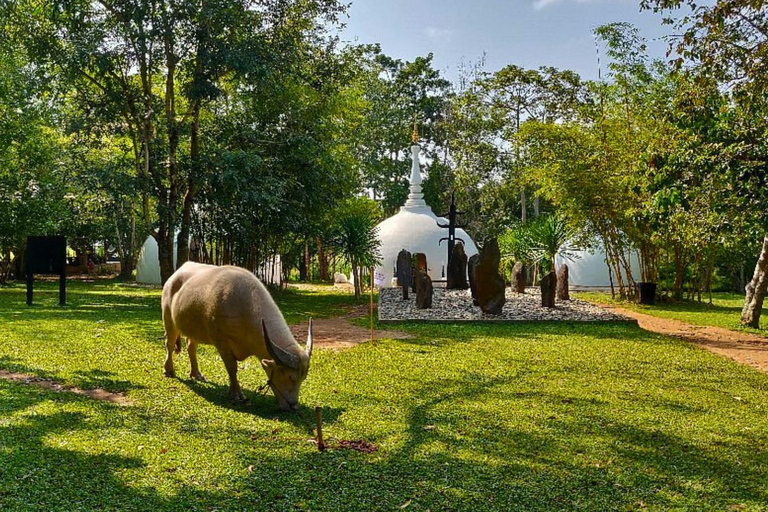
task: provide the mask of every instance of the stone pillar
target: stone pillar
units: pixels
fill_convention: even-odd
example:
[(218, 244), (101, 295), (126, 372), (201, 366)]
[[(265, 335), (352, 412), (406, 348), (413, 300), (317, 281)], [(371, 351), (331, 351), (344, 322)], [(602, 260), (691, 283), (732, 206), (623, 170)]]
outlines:
[(555, 273), (551, 271), (542, 277), (541, 282), (541, 287), (542, 307), (553, 308), (555, 307), (555, 300), (557, 280)]
[(415, 304), (417, 309), (428, 309), (432, 307), (433, 287), (431, 279), (425, 269), (418, 269), (414, 280), (416, 283), (416, 299)]
[(402, 300), (408, 300), (408, 290), (412, 283), (413, 277), (411, 265), (412, 256), (411, 253), (403, 249), (398, 254), (396, 266), (396, 276), (398, 284), (402, 290)]
[(524, 293), (526, 288), (527, 280), (526, 266), (521, 262), (519, 261), (515, 263), (512, 271), (511, 280), (511, 284), (514, 289), (516, 293)]
[(468, 263), (468, 268), (469, 284), (473, 301), (473, 305), (478, 306), (479, 304), (477, 298), (477, 288), (476, 277), (477, 265), (479, 261), (479, 254), (476, 254), (469, 258)]
[(454, 247), (450, 262), (448, 266), (447, 277), (447, 289), (453, 289), (465, 290), (469, 287), (467, 281), (467, 257), (462, 243), (457, 243)]
[(412, 257), (411, 269), (412, 281), (412, 290), (415, 294), (417, 291), (417, 280), (416, 278), (420, 269), (422, 269), (428, 273), (426, 257), (425, 253), (415, 253)]
[(569, 271), (568, 266), (564, 264), (559, 267), (557, 275), (557, 299), (561, 301), (566, 301), (570, 300), (569, 291)]
[(480, 307), (484, 313), (497, 315), (501, 314), (505, 300), (505, 285), (504, 280), (499, 271), (500, 259), (500, 252), (497, 239), (493, 238), (486, 241), (480, 251), (476, 272), (477, 300)]

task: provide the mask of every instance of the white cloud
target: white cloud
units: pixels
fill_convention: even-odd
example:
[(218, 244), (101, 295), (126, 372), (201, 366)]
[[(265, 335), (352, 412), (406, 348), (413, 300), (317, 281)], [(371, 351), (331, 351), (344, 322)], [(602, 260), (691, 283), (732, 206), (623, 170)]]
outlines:
[(427, 26), (424, 30), (424, 34), (430, 39), (440, 41), (449, 41), (453, 35), (453, 31), (448, 28), (440, 28), (432, 26)]

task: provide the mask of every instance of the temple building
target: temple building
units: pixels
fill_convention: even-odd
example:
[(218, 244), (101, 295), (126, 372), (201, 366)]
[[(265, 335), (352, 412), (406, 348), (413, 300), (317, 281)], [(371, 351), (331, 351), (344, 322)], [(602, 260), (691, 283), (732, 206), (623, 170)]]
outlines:
[[(375, 282), (377, 286), (390, 287), (394, 278), (398, 252), (404, 249), (412, 254), (419, 253), (426, 254), (429, 275), (435, 283), (444, 282), (446, 278), (448, 254), (447, 244), (448, 230), (439, 226), (448, 226), (448, 220), (437, 216), (426, 203), (422, 191), (422, 180), (419, 159), (420, 146), (415, 141), (411, 147), (412, 155), (412, 166), (410, 180), (410, 191), (407, 201), (397, 214), (385, 220), (378, 225), (378, 237), (380, 241), (381, 264), (375, 269)], [(456, 232), (456, 241), (464, 241), (464, 249), (468, 257), (478, 253), (475, 243), (465, 231), (459, 228)]]

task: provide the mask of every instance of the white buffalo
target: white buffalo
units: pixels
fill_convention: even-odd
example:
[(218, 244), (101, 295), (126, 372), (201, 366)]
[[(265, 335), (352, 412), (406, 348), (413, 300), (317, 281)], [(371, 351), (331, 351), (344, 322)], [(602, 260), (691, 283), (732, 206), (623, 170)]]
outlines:
[(180, 337), (185, 335), (191, 367), (191, 379), (204, 380), (197, 363), (196, 348), (198, 343), (214, 345), (218, 351), (228, 372), (230, 382), (229, 397), (236, 401), (245, 400), (237, 379), (237, 363), (251, 356), (258, 356), (281, 410), (297, 409), (300, 384), (307, 377), (313, 342), (312, 320), (310, 318), (306, 350), (297, 343), (277, 306), (264, 286), (252, 273), (242, 268), (231, 266), (220, 267), (187, 262), (176, 271), (162, 288), (162, 308), (167, 354), (164, 367), (165, 376), (175, 377), (173, 353), (181, 350)]

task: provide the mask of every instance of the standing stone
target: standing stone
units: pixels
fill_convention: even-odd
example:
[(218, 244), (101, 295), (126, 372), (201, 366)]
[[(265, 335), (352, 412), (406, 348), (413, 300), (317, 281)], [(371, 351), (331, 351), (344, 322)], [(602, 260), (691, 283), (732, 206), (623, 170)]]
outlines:
[(415, 280), (416, 284), (416, 299), (415, 304), (417, 309), (428, 309), (432, 307), (433, 291), (433, 287), (431, 279), (426, 270), (420, 269), (417, 272)]
[(412, 257), (410, 253), (404, 249), (398, 253), (396, 267), (396, 274), (398, 286), (402, 287), (402, 300), (408, 300), (408, 290), (411, 285), (413, 276), (412, 272), (411, 263)]
[(484, 313), (497, 315), (501, 314), (503, 306), (505, 302), (505, 282), (499, 271), (500, 258), (500, 252), (497, 239), (493, 238), (486, 241), (481, 249), (477, 265), (475, 278), (477, 290), (477, 298), (479, 306)]
[(557, 275), (557, 299), (561, 301), (570, 301), (569, 290), (569, 271), (568, 266), (564, 264), (559, 267)]
[(468, 267), (469, 283), (472, 297), (473, 301), (473, 305), (478, 306), (477, 294), (476, 277), (477, 265), (479, 261), (479, 254), (476, 254), (469, 258), (468, 263)]
[(555, 307), (555, 300), (557, 281), (555, 272), (551, 271), (542, 277), (541, 282), (541, 287), (542, 307), (553, 308)]
[(512, 272), (511, 283), (517, 293), (525, 293), (526, 286), (527, 282), (526, 277), (526, 266), (521, 262), (519, 261), (515, 263)]
[(411, 264), (412, 286), (412, 290), (415, 294), (417, 291), (417, 283), (416, 276), (418, 275), (418, 271), (422, 269), (428, 273), (426, 254), (422, 253), (415, 253), (412, 257)]
[(467, 258), (463, 244), (459, 242), (454, 245), (453, 251), (450, 262), (448, 266), (447, 279), (447, 289), (453, 289), (465, 290), (469, 287), (467, 281)]

